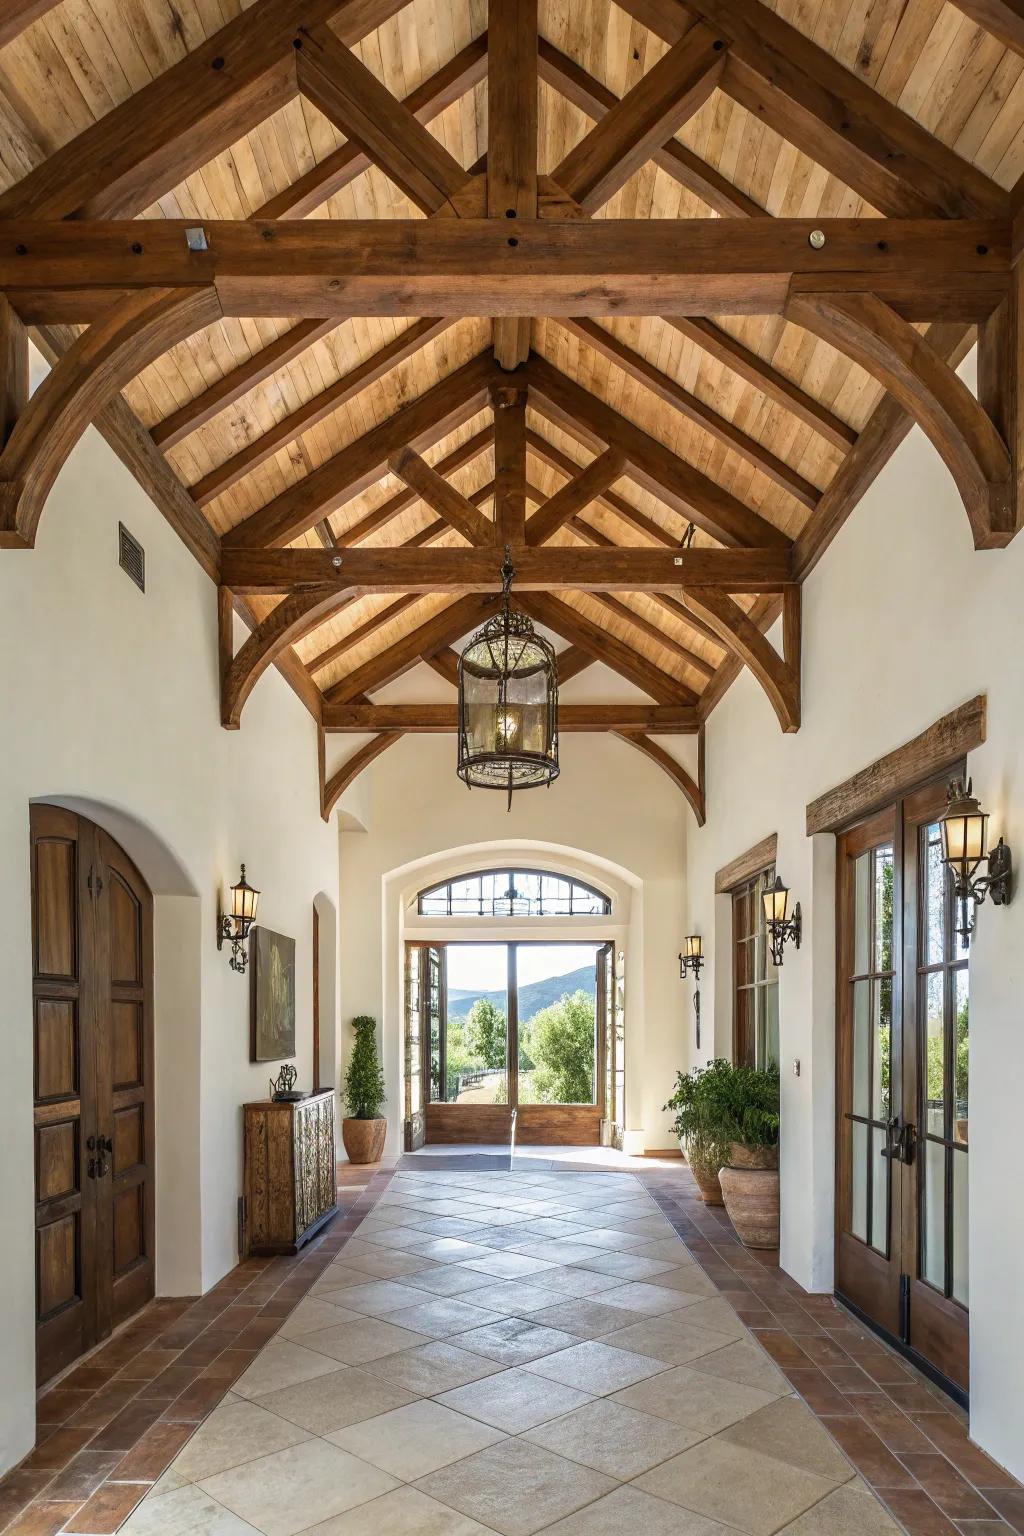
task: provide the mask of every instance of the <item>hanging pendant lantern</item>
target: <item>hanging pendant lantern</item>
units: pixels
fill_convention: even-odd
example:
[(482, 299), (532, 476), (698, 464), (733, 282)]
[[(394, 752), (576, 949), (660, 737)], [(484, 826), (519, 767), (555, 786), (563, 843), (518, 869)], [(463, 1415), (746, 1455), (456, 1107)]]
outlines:
[(512, 791), (550, 784), (558, 774), (557, 710), (558, 702), (557, 664), (554, 649), (544, 637), (536, 634), (529, 618), (511, 608), (510, 593), (514, 572), (508, 545), (501, 569), (503, 606), (470, 640), (459, 659), (459, 728), (457, 773), (468, 786), (506, 791), (510, 808)]

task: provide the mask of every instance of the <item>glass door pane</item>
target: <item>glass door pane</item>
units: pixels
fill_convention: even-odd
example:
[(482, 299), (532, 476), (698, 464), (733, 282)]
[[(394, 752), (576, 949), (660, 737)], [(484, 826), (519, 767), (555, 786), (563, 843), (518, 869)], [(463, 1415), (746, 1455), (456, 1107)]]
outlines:
[(514, 946), (517, 989), (518, 1051), (518, 1104), (596, 1105), (598, 1092), (597, 988), (599, 943), (555, 944), (522, 943)]
[(888, 841), (860, 852), (853, 861), (850, 905), (845, 917), (851, 928), (847, 941), (847, 994), (849, 1086), (844, 1112), (851, 1129), (847, 1139), (849, 1204), (846, 1230), (881, 1254), (888, 1254), (890, 1227), (890, 1169), (886, 1151), (891, 1098), (891, 1044), (894, 964), (893, 945), (893, 844)]
[(507, 1043), (508, 997), (508, 946), (503, 944), (450, 944), (445, 947), (446, 960), (436, 1089), (432, 1095), (437, 1102), (479, 1105), (507, 1104), (508, 1098)]

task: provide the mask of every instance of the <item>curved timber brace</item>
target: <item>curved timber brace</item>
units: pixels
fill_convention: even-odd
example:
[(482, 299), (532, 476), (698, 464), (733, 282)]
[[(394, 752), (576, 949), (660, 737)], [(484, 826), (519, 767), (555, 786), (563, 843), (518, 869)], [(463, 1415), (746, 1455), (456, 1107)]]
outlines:
[(337, 802), (362, 771), (391, 745), (400, 739), (403, 733), (395, 731), (379, 733), (352, 754), (328, 780), (323, 780), (321, 786), (321, 813), (323, 821), (328, 821)]
[[(30, 399), (23, 399), (0, 453), (0, 547), (28, 548), (34, 544), (40, 516), (54, 481), (81, 435), (106, 404), (134, 376), (177, 343), (221, 318), (221, 306), (215, 289), (211, 286), (179, 290), (144, 290), (128, 296), (87, 328), (56, 364)], [(4, 372), (20, 374), (23, 365), (16, 358), (28, 341), (11, 321), (7, 305), (8, 323), (0, 329), (0, 342), (5, 346)]]
[[(985, 407), (924, 337), (882, 300), (870, 292), (796, 291), (790, 297), (785, 316), (832, 345), (876, 377), (923, 429), (953, 475), (968, 514), (976, 549), (1004, 547), (1018, 529), (1014, 466), (1002, 432)], [(1012, 328), (1005, 315), (981, 326), (982, 352), (998, 347), (1009, 374), (998, 368), (981, 367), (1005, 400), (1008, 389), (1016, 394), (1016, 360), (1005, 343)], [(999, 309), (1005, 313), (1013, 301), (1007, 298)]]
[(285, 597), (249, 635), (236, 655), (232, 653), (231, 624), (230, 620), (231, 596), (229, 589), (222, 586), (220, 590), (221, 713), (222, 725), (227, 729), (239, 729), (242, 709), (257, 681), (279, 656), (317, 620), (342, 603), (348, 594), (346, 590), (329, 587), (308, 588)]
[(780, 655), (734, 597), (716, 588), (702, 587), (686, 587), (687, 602), (724, 643), (753, 673), (769, 698), (784, 732), (791, 733), (799, 730), (801, 710), (801, 588), (791, 582), (783, 588), (783, 620), (784, 654)]
[(611, 733), (634, 747), (665, 772), (681, 791), (690, 806), (699, 827), (705, 825), (706, 809), (704, 767), (704, 734), (703, 726), (698, 734), (698, 777), (696, 782), (679, 762), (648, 734), (641, 732), (615, 730)]

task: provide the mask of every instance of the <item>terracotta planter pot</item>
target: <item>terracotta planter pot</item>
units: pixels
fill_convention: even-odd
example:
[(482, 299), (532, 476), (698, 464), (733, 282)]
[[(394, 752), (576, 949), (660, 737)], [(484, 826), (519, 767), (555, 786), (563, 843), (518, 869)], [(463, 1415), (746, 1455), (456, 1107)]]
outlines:
[(369, 1119), (344, 1118), (342, 1122), (342, 1140), (350, 1162), (354, 1164), (369, 1164), (379, 1162), (382, 1156), (385, 1142), (387, 1123), (385, 1118)]
[(741, 1242), (747, 1247), (757, 1249), (776, 1249), (779, 1242), (779, 1174), (776, 1168), (730, 1166), (722, 1169), (719, 1176), (727, 1213)]
[(749, 1147), (739, 1143), (731, 1143), (728, 1166), (737, 1169), (778, 1169), (778, 1146)]
[(684, 1141), (680, 1138), (680, 1148), (685, 1159), (688, 1163), (704, 1203), (713, 1206), (722, 1206), (724, 1202), (718, 1172), (713, 1165), (691, 1155)]

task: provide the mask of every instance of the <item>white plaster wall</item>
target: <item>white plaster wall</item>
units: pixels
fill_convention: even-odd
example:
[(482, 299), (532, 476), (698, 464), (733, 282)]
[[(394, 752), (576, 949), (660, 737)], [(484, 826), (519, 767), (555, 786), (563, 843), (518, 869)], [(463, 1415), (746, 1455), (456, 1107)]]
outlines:
[[(803, 721), (799, 734), (783, 737), (768, 702), (748, 672), (739, 678), (710, 718), (706, 736), (708, 824), (688, 836), (688, 927), (710, 936), (705, 996), (717, 1006), (713, 1048), (724, 1055), (731, 1037), (730, 998), (715, 969), (729, 967), (729, 903), (713, 894), (714, 871), (771, 832), (778, 832), (778, 870), (804, 909), (804, 941), (799, 953), (788, 947), (780, 980), (782, 1093), (782, 1264), (804, 1285), (815, 1291), (831, 1289), (833, 1252), (834, 838), (805, 836), (806, 803), (912, 737), (977, 692), (989, 695), (988, 741), (968, 763), (993, 828), (1024, 856), (1024, 535), (1004, 551), (977, 553), (951, 478), (926, 439), (916, 429), (895, 454), (805, 585), (803, 620)], [(1024, 1476), (1024, 1202), (1020, 1177), (1020, 1095), (1024, 1079), (1024, 896), (1005, 909), (982, 908), (971, 953), (971, 1069), (970, 1239), (972, 1434), (992, 1455)], [(963, 376), (973, 383), (970, 359)]]
[[(439, 868), (471, 869), (495, 863), (495, 846), (534, 849), (530, 864), (586, 871), (592, 859), (599, 883), (619, 890), (615, 924), (603, 923), (600, 937), (609, 937), (619, 923), (626, 950), (626, 1127), (636, 1150), (672, 1145), (662, 1108), (684, 1056), (690, 1006), (679, 981), (677, 957), (682, 933), (685, 828), (689, 810), (672, 781), (631, 747), (609, 736), (573, 735), (561, 738), (561, 774), (553, 786), (516, 795), (510, 812), (500, 794), (467, 790), (455, 775), (454, 739), (442, 736), (407, 736), (390, 748), (361, 777), (366, 831), (341, 831), (340, 1004), (343, 1051), (348, 1058), (350, 1018), (363, 1012), (377, 1017), (388, 1095), (389, 1147), (397, 1150), (401, 1115), (401, 942), (406, 904), (414, 890), (430, 883)], [(578, 937), (593, 937), (589, 929), (579, 928)], [(419, 873), (407, 868), (420, 860)]]
[[(242, 859), (262, 895), (260, 921), (297, 939), (297, 1065), (302, 1085), (311, 1082), (311, 908), (316, 892), (337, 892), (337, 834), (318, 815), (316, 732), (311, 717), (276, 672), (262, 678), (245, 708), (241, 732), (227, 733), (219, 725), (216, 590), (100, 436), (90, 431), (72, 455), (43, 514), (36, 550), (0, 552), (0, 867), (0, 973), (4, 985), (0, 1023), (0, 1123), (3, 1127), (4, 1177), (0, 1184), (0, 1284), (6, 1308), (0, 1339), (0, 1472), (29, 1451), (34, 1437), (33, 1209), (29, 805), (32, 799), (63, 798), (105, 824), (137, 861), (156, 892), (155, 972), (158, 1289), (163, 1293), (198, 1293), (236, 1263), (236, 1202), (241, 1189), (241, 1103), (266, 1094), (268, 1067), (249, 1064), (249, 980), (233, 973), (214, 943), (217, 897), (236, 879)], [(142, 595), (118, 567), (118, 519), (142, 541), (147, 555), (147, 592)]]

